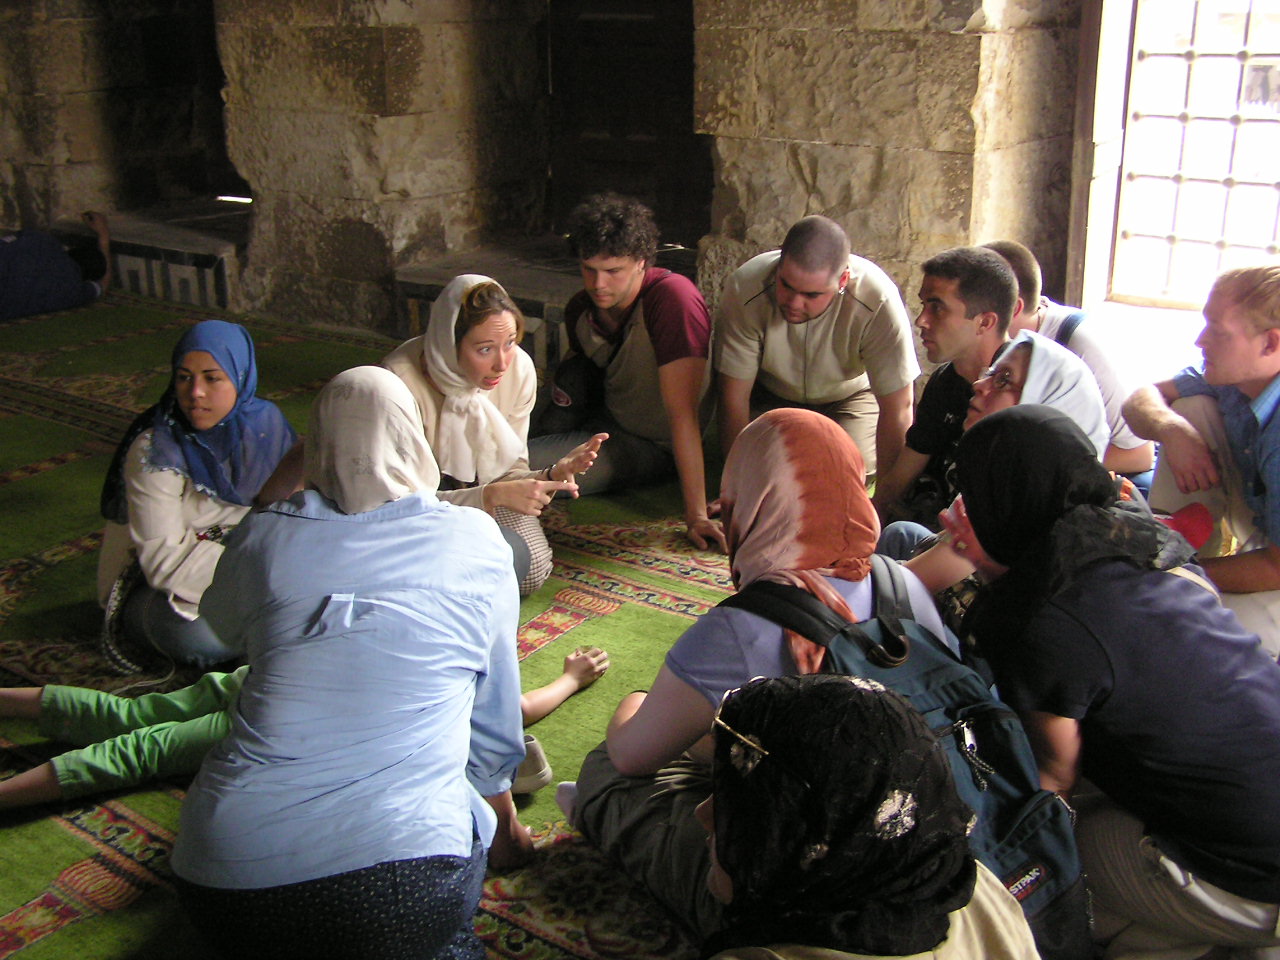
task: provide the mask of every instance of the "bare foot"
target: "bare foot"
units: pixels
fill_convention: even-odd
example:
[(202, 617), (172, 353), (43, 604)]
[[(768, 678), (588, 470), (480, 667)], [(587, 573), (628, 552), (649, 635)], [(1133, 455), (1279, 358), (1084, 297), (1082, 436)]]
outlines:
[(105, 215), (96, 211), (85, 211), (82, 215), (83, 222), (89, 226), (94, 232), (100, 234), (109, 233), (109, 228), (107, 219)]
[(577, 781), (565, 781), (558, 784), (555, 793), (555, 800), (559, 808), (564, 815), (567, 823), (570, 827), (574, 827), (574, 816), (576, 811), (577, 793)]

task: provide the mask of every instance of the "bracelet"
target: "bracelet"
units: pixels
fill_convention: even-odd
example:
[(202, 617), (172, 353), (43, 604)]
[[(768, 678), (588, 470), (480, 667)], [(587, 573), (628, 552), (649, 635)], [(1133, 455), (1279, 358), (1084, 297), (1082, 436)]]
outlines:
[(545, 468), (544, 467), (545, 479), (549, 482), (554, 482), (552, 472), (554, 468), (555, 464), (552, 464)]

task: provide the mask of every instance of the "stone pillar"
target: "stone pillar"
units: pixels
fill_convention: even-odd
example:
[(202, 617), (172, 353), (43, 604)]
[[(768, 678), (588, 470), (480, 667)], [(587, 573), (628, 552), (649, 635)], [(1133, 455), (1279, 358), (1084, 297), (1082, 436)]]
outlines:
[(968, 235), (971, 242), (1013, 238), (1029, 247), (1041, 262), (1046, 294), (1062, 298), (1066, 281), (1081, 0), (989, 0), (982, 34), (981, 69), (973, 111), (978, 132), (972, 186), (973, 199)]
[(700, 244), (699, 283), (709, 300), (716, 300), (724, 277), (752, 254), (778, 246), (789, 226), (802, 216), (821, 212), (841, 223), (850, 234), (854, 251), (878, 263), (898, 282), (912, 305), (921, 262), (946, 247), (1004, 237), (1022, 240), (1040, 255), (1050, 280), (1063, 276), (1069, 190), (1074, 79), (1074, 31), (1066, 24), (1078, 15), (1078, 0), (909, 0), (902, 2), (695, 0), (695, 129), (713, 135), (716, 170), (711, 233)]
[(89, 208), (112, 210), (141, 207), (222, 189), (227, 181), (237, 182), (226, 158), (218, 93), (221, 81), (209, 4), (194, 0), (119, 0), (110, 4), (83, 0), (30, 0), (0, 3), (0, 226), (44, 227)]
[(230, 154), (255, 195), (254, 220), (243, 287), (252, 306), (286, 318), (329, 321), (393, 331), (393, 270), (428, 255), (473, 245), (488, 232), (505, 228), (528, 230), (541, 218), (547, 158), (545, 84), (538, 36), (546, 6), (533, 0), (437, 0), (419, 3), (375, 0), (358, 4), (332, 0), (217, 0), (219, 46), (227, 79), (227, 123)]

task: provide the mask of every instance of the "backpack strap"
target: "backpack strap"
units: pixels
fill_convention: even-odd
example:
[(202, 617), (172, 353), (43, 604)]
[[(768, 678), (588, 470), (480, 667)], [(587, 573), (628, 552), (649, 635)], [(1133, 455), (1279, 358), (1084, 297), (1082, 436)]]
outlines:
[(1086, 317), (1085, 311), (1076, 311), (1066, 317), (1059, 329), (1054, 339), (1060, 346), (1067, 347), (1069, 341), (1076, 330)]
[(906, 584), (899, 563), (884, 556), (872, 553), (871, 558), (872, 583), (875, 594), (873, 611), (875, 616), (892, 636), (899, 638), (904, 647), (910, 644), (901, 621), (914, 619)]
[[(836, 613), (807, 591), (796, 586), (768, 581), (757, 581), (722, 601), (717, 605), (747, 610), (795, 632), (824, 647), (828, 647), (841, 638), (857, 644), (871, 663), (886, 668), (898, 667), (908, 659), (911, 644), (898, 617), (892, 617), (892, 627), (877, 615), (881, 628), (879, 639), (873, 638), (859, 624), (851, 622)], [(876, 605), (880, 604), (880, 596), (877, 590)]]
[[(572, 317), (566, 315), (563, 327), (569, 343), (570, 351), (568, 355), (576, 354), (591, 362), (577, 334), (577, 324), (584, 314), (592, 309), (589, 303), (585, 310), (577, 313)], [(604, 365), (598, 369), (607, 370), (616, 357), (625, 341), (625, 328), (623, 328), (616, 343), (612, 343), (608, 357)], [(588, 319), (588, 323), (592, 322)]]
[(890, 634), (900, 638), (903, 644), (909, 643), (909, 634), (902, 622), (909, 621), (919, 630), (914, 642), (927, 642), (950, 659), (967, 664), (982, 673), (982, 669), (978, 668), (965, 657), (960, 656), (930, 629), (921, 624), (915, 614), (901, 563), (881, 554), (872, 554), (871, 558), (873, 582), (875, 589), (875, 616)]
[(1219, 591), (1215, 585), (1204, 577), (1198, 574), (1184, 566), (1178, 566), (1178, 567), (1167, 569), (1163, 572), (1174, 575), (1195, 583), (1211, 593), (1220, 600), (1221, 599)]

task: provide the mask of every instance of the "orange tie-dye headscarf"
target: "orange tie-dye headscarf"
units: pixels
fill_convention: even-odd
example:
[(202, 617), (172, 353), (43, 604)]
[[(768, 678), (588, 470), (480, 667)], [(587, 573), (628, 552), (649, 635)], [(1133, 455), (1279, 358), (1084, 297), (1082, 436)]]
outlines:
[[(721, 496), (733, 581), (738, 588), (761, 579), (793, 584), (807, 590), (842, 617), (855, 619), (845, 600), (822, 578), (831, 577), (855, 581), (866, 578), (881, 526), (866, 490), (864, 462), (853, 440), (835, 422), (816, 412), (789, 408), (770, 411), (748, 425), (735, 441), (722, 474)], [(826, 649), (788, 630), (787, 639), (799, 673), (818, 673)]]

